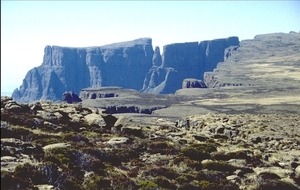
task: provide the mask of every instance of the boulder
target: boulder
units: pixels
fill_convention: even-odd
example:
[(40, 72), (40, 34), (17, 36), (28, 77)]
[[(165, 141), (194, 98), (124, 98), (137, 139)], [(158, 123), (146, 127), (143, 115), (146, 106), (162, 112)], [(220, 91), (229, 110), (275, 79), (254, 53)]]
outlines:
[(116, 137), (112, 138), (108, 141), (105, 143), (108, 144), (114, 145), (119, 144), (124, 144), (128, 142), (129, 140), (129, 138), (125, 137)]
[(207, 88), (207, 87), (203, 81), (198, 79), (194, 79), (188, 78), (190, 79), (184, 79), (182, 83), (182, 88)]
[(112, 115), (102, 115), (103, 118), (106, 124), (106, 127), (113, 127), (118, 119), (114, 116)]
[(12, 98), (8, 96), (1, 96), (1, 108), (4, 108), (7, 103), (8, 102), (12, 100)]
[(53, 143), (55, 144), (50, 144), (43, 147), (44, 152), (45, 151), (55, 148), (62, 148), (72, 146), (70, 144), (66, 143)]
[(7, 110), (13, 112), (22, 112), (23, 109), (21, 105), (12, 100), (8, 100), (10, 101), (7, 101), (4, 107), (6, 111)]
[(73, 103), (77, 103), (82, 101), (77, 94), (72, 91), (67, 91), (65, 92), (64, 92), (62, 96), (62, 100), (65, 101), (70, 104)]
[(85, 115), (84, 118), (86, 122), (90, 125), (95, 124), (101, 126), (105, 126), (106, 124), (103, 118), (102, 116), (101, 118), (101, 115), (93, 113), (87, 115)]

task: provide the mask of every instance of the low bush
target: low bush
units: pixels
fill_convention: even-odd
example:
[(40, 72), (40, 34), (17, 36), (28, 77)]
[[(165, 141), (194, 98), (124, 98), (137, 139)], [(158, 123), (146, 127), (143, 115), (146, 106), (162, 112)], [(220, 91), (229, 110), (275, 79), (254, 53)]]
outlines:
[(8, 172), (4, 171), (1, 171), (1, 190), (20, 190), (18, 189), (27, 190), (38, 190), (38, 188), (36, 187), (34, 187), (34, 185), (31, 180), (30, 180), (27, 178), (13, 176), (13, 173)]
[(169, 179), (174, 179), (178, 177), (179, 177), (179, 175), (173, 168), (169, 167), (161, 167), (157, 168), (153, 168), (146, 171), (144, 171), (144, 175), (146, 176), (150, 176), (149, 175), (154, 177), (159, 176), (163, 176)]
[(14, 134), (10, 137), (20, 139), (24, 141), (29, 141), (33, 140), (29, 137), (30, 134), (34, 134), (29, 130), (24, 128), (19, 128), (20, 127), (16, 128), (12, 128), (12, 134)]
[(277, 179), (273, 179), (269, 180), (263, 180), (257, 189), (258, 190), (300, 190), (297, 187), (290, 183), (283, 181), (282, 181), (278, 179), (276, 180)]
[(214, 159), (218, 160), (222, 160), (239, 159), (244, 159), (248, 160), (251, 159), (249, 155), (248, 157), (247, 150), (239, 150), (239, 151), (224, 153), (218, 153), (213, 156)]
[(71, 133), (64, 134), (63, 138), (61, 138), (65, 141), (68, 141), (78, 143), (78, 142), (89, 143), (89, 142), (88, 138), (87, 138), (79, 133), (69, 132)]
[(144, 180), (146, 181), (142, 181), (138, 183), (139, 190), (157, 190), (158, 186), (155, 182), (148, 180)]
[(8, 123), (4, 121), (1, 121), (1, 138), (7, 138), (12, 137), (13, 133), (12, 134), (12, 129)]
[(187, 164), (185, 165), (191, 169), (200, 170), (202, 169), (202, 166), (201, 161), (193, 160), (188, 157), (183, 156), (179, 156), (177, 157), (173, 160), (173, 164), (177, 165), (181, 165), (179, 164), (182, 163)]
[(165, 140), (161, 141), (154, 141), (147, 144), (148, 152), (152, 154), (160, 153), (161, 154), (174, 154), (179, 150), (178, 146), (177, 146), (172, 142), (166, 141), (168, 140)]
[(82, 185), (85, 190), (90, 190), (103, 189), (103, 190), (107, 189), (107, 190), (111, 189), (111, 183), (110, 179), (105, 177), (94, 174), (87, 178), (86, 177)]
[(192, 174), (188, 174), (184, 173), (182, 174), (178, 177), (176, 179), (177, 182), (182, 185), (190, 182), (196, 179), (195, 177), (196, 176)]
[(201, 171), (200, 171), (195, 175), (195, 179), (201, 181), (199, 180), (215, 181), (220, 181), (226, 179), (226, 174), (224, 172), (208, 170), (207, 171), (203, 170)]
[(37, 184), (44, 184), (48, 183), (47, 178), (47, 177), (46, 173), (42, 172), (39, 168), (39, 166), (31, 165), (30, 163), (26, 163), (22, 165), (18, 165), (15, 169), (14, 173), (14, 177), (17, 177), (21, 179), (26, 180), (32, 181), (32, 183)]
[(134, 181), (125, 175), (120, 173), (114, 173), (113, 171), (114, 174), (110, 176), (112, 189), (116, 190), (131, 189), (137, 189), (137, 186)]
[(60, 187), (60, 189), (73, 190), (83, 190), (85, 189), (81, 186), (82, 185), (75, 180), (71, 179), (66, 179), (66, 180)]
[(224, 161), (207, 161), (209, 162), (202, 163), (204, 169), (219, 171), (225, 172), (229, 172), (231, 173), (237, 169), (233, 166)]
[(211, 158), (210, 153), (215, 151), (217, 150), (215, 145), (211, 143), (207, 143), (205, 144), (193, 144), (181, 150), (181, 153), (185, 156), (193, 160), (197, 160), (200, 161), (202, 160)]
[(158, 186), (163, 188), (172, 189), (177, 189), (177, 186), (168, 180), (166, 177), (162, 176), (159, 176), (155, 178), (155, 181)]

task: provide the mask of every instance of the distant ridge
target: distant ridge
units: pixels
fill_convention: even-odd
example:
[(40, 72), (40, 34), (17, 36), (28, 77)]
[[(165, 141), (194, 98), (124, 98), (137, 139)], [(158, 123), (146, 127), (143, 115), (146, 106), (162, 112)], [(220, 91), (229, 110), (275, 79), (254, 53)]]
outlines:
[(224, 60), (224, 51), (227, 47), (240, 45), (238, 37), (228, 37), (230, 38), (199, 42), (175, 43), (164, 46), (163, 51), (161, 56), (158, 46), (153, 50), (151, 38), (142, 38), (130, 41), (110, 44), (102, 46), (97, 46), (81, 48), (54, 46), (46, 46), (44, 52), (44, 59), (41, 65), (30, 70), (26, 75), (21, 86), (13, 92), (12, 96), (14, 100), (21, 102), (29, 102), (42, 99), (45, 100), (60, 101), (63, 92), (68, 91), (73, 91), (78, 94), (84, 88), (93, 88), (107, 86), (117, 86), (158, 94), (165, 94), (174, 93), (181, 88), (184, 78), (194, 78), (203, 79), (204, 72), (211, 71), (216, 67), (217, 63)]

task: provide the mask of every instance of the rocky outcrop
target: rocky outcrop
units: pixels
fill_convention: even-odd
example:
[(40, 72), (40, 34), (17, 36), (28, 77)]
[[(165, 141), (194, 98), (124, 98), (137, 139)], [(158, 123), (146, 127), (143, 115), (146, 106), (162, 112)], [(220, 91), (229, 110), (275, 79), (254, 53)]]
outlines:
[[(231, 46), (239, 46), (239, 41), (238, 37), (230, 37), (225, 39), (218, 39), (209, 41), (182, 43), (176, 43), (164, 46), (161, 65), (157, 65), (160, 63), (158, 58), (153, 61), (153, 65), (149, 72), (146, 75), (142, 91), (157, 94), (166, 94), (173, 93), (182, 87), (182, 81), (186, 78), (198, 78), (203, 79), (203, 74), (207, 71), (211, 71), (215, 68), (218, 63), (224, 61), (224, 53), (225, 49)], [(157, 48), (157, 53), (159, 50)]]
[(153, 111), (160, 109), (167, 108), (162, 106), (146, 107), (130, 106), (120, 105), (122, 106), (112, 106), (104, 107), (101, 109), (105, 109), (107, 113), (111, 114), (122, 113), (135, 113), (148, 114), (152, 114)]
[(68, 91), (64, 92), (62, 96), (62, 100), (67, 102), (68, 103), (75, 103), (83, 101), (79, 98), (77, 94), (72, 91), (70, 91), (66, 92)]
[(190, 79), (184, 79), (182, 85), (183, 90), (185, 88), (207, 88), (207, 87), (203, 81), (202, 80), (194, 79), (188, 78)]
[(44, 57), (42, 65), (34, 68), (29, 71), (25, 77), (21, 86), (13, 92), (12, 97), (14, 100), (22, 102), (29, 102), (42, 99), (52, 100), (56, 101), (61, 99), (61, 94), (66, 91), (72, 90), (79, 94), (81, 88), (107, 86), (120, 86), (126, 88), (130, 88), (138, 90), (142, 88), (145, 73), (151, 68), (153, 55), (152, 41), (149, 37), (136, 40), (97, 47), (78, 48), (54, 46), (46, 46), (44, 52)]
[[(122, 88), (118, 87), (102, 87), (100, 88), (86, 88), (81, 90), (80, 93), (80, 98), (84, 100), (87, 99), (105, 98), (106, 98), (118, 97), (121, 89), (122, 91)], [(129, 89), (126, 91), (130, 91)]]

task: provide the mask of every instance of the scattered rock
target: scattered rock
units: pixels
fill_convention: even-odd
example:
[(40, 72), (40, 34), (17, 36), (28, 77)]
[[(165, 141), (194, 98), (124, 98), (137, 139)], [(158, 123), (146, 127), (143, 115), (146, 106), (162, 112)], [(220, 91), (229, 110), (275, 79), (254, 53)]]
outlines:
[(118, 144), (123, 144), (128, 142), (129, 140), (129, 138), (125, 137), (116, 137), (112, 138), (108, 141), (105, 143), (113, 145)]
[(200, 135), (193, 135), (194, 138), (199, 141), (203, 142), (207, 140), (208, 138), (204, 136)]
[(251, 140), (253, 143), (261, 143), (262, 141), (261, 137), (252, 137)]
[(54, 144), (50, 144), (43, 147), (44, 151), (46, 151), (50, 149), (57, 148), (62, 148), (72, 146), (70, 144), (66, 143), (56, 143)]

